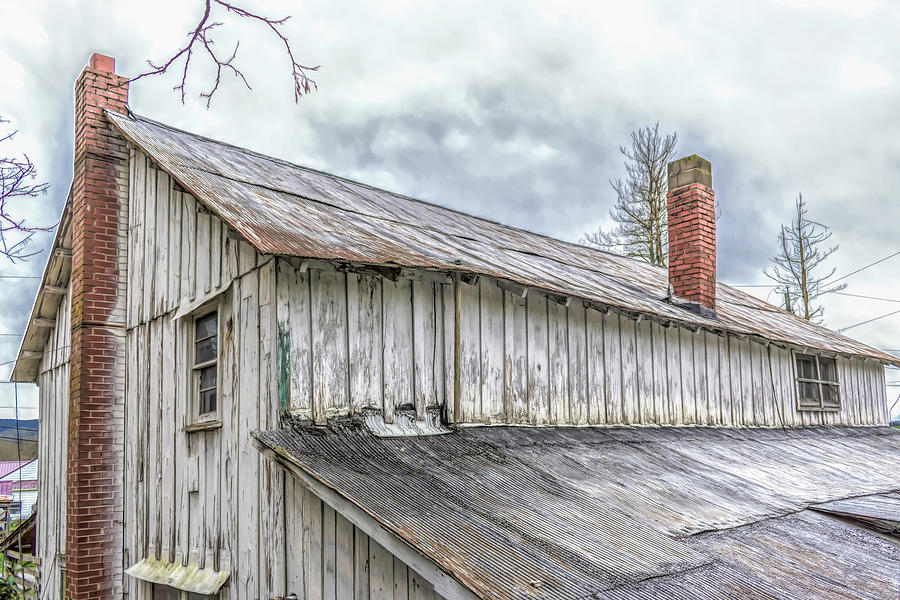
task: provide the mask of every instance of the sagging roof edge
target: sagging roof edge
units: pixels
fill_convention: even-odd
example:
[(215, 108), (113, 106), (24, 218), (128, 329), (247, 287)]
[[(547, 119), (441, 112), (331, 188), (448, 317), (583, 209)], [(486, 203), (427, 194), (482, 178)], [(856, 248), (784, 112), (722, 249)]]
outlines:
[[(719, 335), (729, 335), (743, 339), (748, 339), (767, 346), (773, 342), (784, 347), (800, 351), (816, 351), (844, 357), (854, 357), (877, 361), (883, 364), (900, 367), (900, 357), (896, 357), (850, 338), (856, 343), (868, 348), (868, 354), (838, 352), (829, 347), (800, 344), (786, 337), (765, 337), (723, 324), (720, 328), (688, 319), (681, 320), (648, 311), (641, 311), (628, 306), (599, 304), (595, 300), (577, 297), (587, 305), (604, 312), (614, 311), (633, 319), (647, 317), (666, 326), (675, 324), (694, 331), (701, 329)], [(127, 134), (115, 119), (109, 119), (124, 138), (156, 162), (157, 167), (165, 172), (207, 209), (240, 235), (240, 227), (224, 216), (213, 206), (203, 200), (203, 195), (161, 165), (145, 147)], [(571, 291), (550, 286), (535, 286), (534, 282), (517, 279), (502, 274), (479, 270), (449, 267), (441, 270), (463, 274), (470, 274), (504, 280), (566, 298), (575, 298)], [(272, 160), (295, 166), (281, 159), (260, 154), (247, 149), (208, 138), (204, 139)], [(268, 253), (251, 240), (240, 236), (258, 252), (264, 255)], [(460, 214), (505, 227), (517, 228), (464, 213)], [(297, 258), (306, 258), (344, 262), (339, 258), (297, 256)], [(111, 111), (104, 111), (121, 119), (136, 119), (131, 115), (124, 115)], [(746, 295), (745, 293), (724, 283), (717, 283), (737, 294)], [(411, 264), (398, 266), (426, 269), (428, 265)], [(168, 125), (140, 117), (169, 129), (175, 129)], [(528, 234), (561, 241), (528, 231)], [(423, 202), (414, 198), (405, 197), (412, 201)], [(829, 330), (832, 335), (841, 335), (836, 332)], [(440, 207), (455, 212), (460, 211)], [(371, 263), (378, 266), (382, 263)]]
[[(36, 326), (35, 322), (39, 316), (38, 311), (45, 295), (49, 272), (52, 264), (57, 257), (57, 249), (72, 250), (64, 248), (62, 239), (71, 220), (72, 186), (70, 186), (57, 228), (42, 274), (40, 284), (35, 297), (30, 315), (24, 331), (10, 376), (9, 382), (33, 383), (37, 378), (37, 372), (34, 377), (25, 376), (21, 371), (25, 369), (24, 365), (34, 361), (40, 361), (43, 354), (43, 348), (30, 348), (25, 347)], [(67, 286), (71, 277), (71, 269), (65, 285)], [(40, 352), (40, 355), (28, 355), (29, 352)]]
[(268, 446), (257, 436), (262, 432), (255, 430), (251, 434), (255, 446), (265, 457), (280, 465), (301, 482), (305, 487), (358, 528), (425, 578), (434, 586), (434, 591), (440, 593), (449, 600), (475, 600), (486, 597), (459, 580), (456, 575), (447, 572), (434, 560), (412, 545), (397, 532), (378, 519), (376, 515), (350, 500), (293, 459), (290, 454), (279, 449)]

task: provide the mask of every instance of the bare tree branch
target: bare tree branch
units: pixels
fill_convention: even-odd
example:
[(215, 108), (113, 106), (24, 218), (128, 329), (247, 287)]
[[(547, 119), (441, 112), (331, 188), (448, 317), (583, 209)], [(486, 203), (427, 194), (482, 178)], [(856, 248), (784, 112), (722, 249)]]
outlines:
[[(45, 193), (50, 183), (33, 183), (37, 175), (34, 165), (26, 154), (19, 157), (0, 157), (0, 255), (12, 262), (23, 261), (39, 252), (26, 252), (35, 233), (41, 231), (51, 231), (53, 227), (35, 227), (27, 225), (24, 218), (14, 218), (13, 204), (24, 199), (34, 198)], [(17, 131), (0, 135), (0, 144), (11, 140)], [(0, 117), (0, 125), (10, 123)]]
[(182, 104), (184, 102), (189, 68), (195, 52), (198, 48), (203, 51), (216, 67), (216, 77), (208, 92), (200, 92), (200, 97), (205, 98), (209, 108), (212, 97), (219, 88), (223, 71), (230, 72), (244, 84), (248, 89), (252, 89), (245, 75), (234, 63), (240, 43), (237, 43), (229, 58), (225, 58), (216, 52), (213, 40), (210, 35), (215, 29), (222, 26), (222, 22), (210, 21), (212, 9), (216, 6), (239, 17), (263, 24), (280, 40), (284, 47), (291, 64), (295, 102), (318, 86), (308, 73), (319, 70), (319, 66), (308, 66), (300, 64), (295, 57), (288, 38), (282, 33), (281, 28), (291, 16), (275, 19), (260, 15), (222, 0), (205, 0), (203, 14), (193, 31), (189, 32), (187, 43), (165, 62), (157, 63), (147, 60), (150, 70), (131, 78), (128, 82), (133, 82), (145, 77), (166, 73), (178, 60), (184, 59), (180, 82), (172, 90), (180, 92)]
[(619, 147), (620, 152), (625, 158), (626, 178), (609, 182), (616, 195), (616, 202), (609, 215), (617, 225), (611, 230), (606, 232), (601, 229), (584, 235), (581, 240), (583, 244), (642, 259), (656, 265), (663, 266), (667, 263), (668, 240), (666, 196), (667, 188), (667, 166), (673, 157), (677, 140), (677, 133), (661, 136), (658, 122), (653, 127), (647, 126), (631, 134), (631, 148)]
[(771, 261), (774, 266), (772, 270), (764, 270), (765, 275), (777, 283), (776, 290), (785, 298), (785, 309), (808, 320), (821, 322), (824, 312), (824, 306), (814, 304), (818, 298), (825, 294), (840, 291), (847, 285), (829, 283), (836, 272), (834, 268), (824, 275), (819, 272), (819, 267), (837, 250), (839, 246), (821, 247), (832, 235), (831, 229), (821, 223), (808, 219), (806, 203), (800, 193), (795, 206), (795, 216), (789, 226), (782, 226), (778, 237), (779, 252)]

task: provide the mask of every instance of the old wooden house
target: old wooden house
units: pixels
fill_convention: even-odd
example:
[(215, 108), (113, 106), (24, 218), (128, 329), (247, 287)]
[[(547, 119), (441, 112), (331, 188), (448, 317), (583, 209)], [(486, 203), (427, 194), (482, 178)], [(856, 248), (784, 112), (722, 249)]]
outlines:
[(191, 134), (129, 112), (126, 83), (107, 56), (94, 55), (77, 83), (74, 182), (12, 377), (40, 385), (40, 485), (37, 544), (41, 565), (41, 598), (427, 599), (733, 598), (879, 597), (900, 587), (900, 547), (888, 531), (900, 521), (899, 431), (889, 429), (883, 367), (899, 360), (716, 282), (714, 205), (710, 164), (696, 155), (674, 162), (669, 169), (670, 267), (665, 269), (494, 223)]

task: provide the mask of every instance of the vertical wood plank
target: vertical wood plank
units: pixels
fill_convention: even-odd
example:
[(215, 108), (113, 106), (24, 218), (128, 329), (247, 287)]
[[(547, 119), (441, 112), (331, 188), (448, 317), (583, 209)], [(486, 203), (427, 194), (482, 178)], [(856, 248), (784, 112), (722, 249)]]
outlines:
[(155, 260), (156, 276), (154, 282), (153, 315), (157, 316), (166, 312), (168, 303), (169, 257), (169, 240), (170, 220), (169, 211), (171, 182), (169, 176), (161, 170), (156, 170), (156, 208), (157, 212), (156, 221), (157, 226), (153, 233), (156, 238), (156, 251)]
[(479, 301), (479, 349), (480, 359), (479, 372), (481, 412), (481, 423), (501, 423), (505, 420), (504, 407), (504, 362), (505, 358), (504, 345), (504, 304), (503, 291), (491, 280), (482, 277), (478, 285)]
[(352, 410), (356, 411), (363, 407), (382, 407), (383, 358), (382, 353), (382, 320), (381, 277), (352, 274), (348, 274), (348, 315), (350, 347), (350, 394)]
[(344, 274), (314, 270), (310, 270), (311, 290), (313, 404), (315, 421), (321, 424), (329, 417), (349, 411), (349, 396), (347, 386), (347, 366), (346, 278)]
[(620, 329), (622, 372), (622, 414), (623, 422), (627, 424), (636, 424), (639, 420), (640, 410), (640, 400), (637, 376), (636, 338), (636, 322), (629, 318), (620, 318)]
[(545, 424), (549, 423), (548, 371), (549, 367), (548, 342), (548, 310), (546, 297), (538, 293), (529, 293), (526, 298), (527, 304), (527, 326), (528, 394), (529, 420), (534, 424)]
[(305, 546), (305, 496), (303, 486), (293, 477), (286, 477), (285, 482), (285, 503), (286, 509), (285, 532), (286, 545), (285, 549), (286, 559), (286, 594), (296, 594), (298, 598), (306, 597), (307, 587), (305, 578), (307, 574), (305, 566), (306, 555), (304, 554)]
[(705, 332), (701, 330), (692, 334), (694, 375), (695, 385), (696, 409), (696, 423), (700, 425), (709, 424), (709, 407), (710, 401), (708, 383), (707, 364)]
[[(251, 271), (240, 279), (240, 311), (236, 316), (240, 325), (240, 359), (239, 372), (243, 375), (240, 379), (239, 395), (236, 399), (237, 411), (236, 443), (237, 447), (237, 503), (235, 515), (238, 528), (236, 565), (253, 565), (257, 562), (259, 543), (259, 511), (258, 500), (259, 478), (259, 452), (253, 447), (250, 432), (258, 428), (258, 381), (252, 375), (259, 367), (259, 280), (257, 271)], [(238, 595), (243, 597), (258, 595), (259, 582), (257, 569), (246, 568), (239, 582)]]
[(670, 424), (680, 424), (684, 422), (681, 356), (681, 339), (679, 328), (675, 326), (671, 326), (665, 329), (666, 341), (666, 362), (667, 382), (668, 412)]
[(195, 299), (196, 263), (196, 202), (189, 194), (182, 194), (182, 232), (181, 279), (181, 292), (182, 302)]
[(305, 573), (304, 578), (306, 585), (306, 597), (310, 600), (321, 600), (323, 596), (323, 588), (322, 575), (323, 569), (322, 550), (323, 504), (315, 495), (304, 489), (304, 506), (303, 533), (302, 544), (304, 560), (303, 565)]
[(604, 367), (606, 387), (605, 406), (606, 422), (610, 424), (623, 424), (622, 389), (622, 369), (620, 316), (614, 312), (603, 316), (604, 342)]
[(337, 591), (337, 562), (336, 539), (336, 517), (334, 509), (323, 503), (322, 522), (322, 556), (323, 572), (322, 576), (323, 586), (322, 600), (338, 600)]
[(698, 401), (695, 374), (694, 339), (696, 334), (685, 328), (679, 328), (681, 384), (682, 412), (682, 422), (688, 424), (697, 424), (697, 405)]
[(580, 302), (572, 302), (567, 311), (567, 328), (569, 372), (569, 382), (568, 380), (570, 422), (574, 424), (587, 424), (589, 398), (588, 389), (588, 371), (586, 307)]
[(607, 424), (606, 407), (606, 398), (605, 347), (603, 315), (598, 311), (588, 307), (586, 317), (586, 329), (588, 358), (587, 362), (588, 388), (588, 412), (587, 419), (590, 424)]
[(655, 423), (661, 424), (670, 423), (669, 411), (668, 384), (666, 338), (666, 329), (657, 323), (651, 323), (653, 375), (653, 400)]
[(652, 323), (647, 320), (641, 320), (636, 327), (636, 344), (635, 349), (637, 365), (636, 363), (638, 379), (638, 393), (640, 400), (640, 407), (639, 420), (641, 424), (650, 424), (659, 422), (656, 412), (656, 399), (654, 391), (654, 359), (652, 333)]
[(418, 418), (423, 419), (426, 407), (439, 405), (441, 383), (442, 357), (438, 327), (436, 326), (440, 302), (434, 280), (412, 280), (412, 318), (414, 365), (413, 379), (414, 383), (414, 402)]
[(354, 590), (354, 526), (340, 514), (336, 514), (335, 550), (336, 554), (336, 595), (337, 599), (353, 598)]
[(368, 600), (370, 585), (369, 578), (369, 538), (364, 532), (354, 527), (354, 600)]
[(144, 173), (143, 183), (144, 215), (145, 220), (144, 235), (143, 269), (142, 304), (140, 320), (147, 321), (153, 317), (152, 304), (154, 284), (156, 276), (155, 267), (156, 251), (155, 247), (156, 219), (156, 179), (154, 171), (149, 165), (145, 155), (141, 155), (140, 160), (142, 164), (141, 169)]
[(369, 573), (370, 585), (369, 596), (371, 600), (393, 600), (393, 559), (392, 555), (375, 541), (370, 539), (369, 542)]
[(400, 559), (395, 556), (393, 558), (394, 565), (393, 570), (393, 591), (392, 598), (395, 600), (408, 600), (409, 596), (408, 583), (408, 568)]
[(567, 307), (557, 302), (549, 301), (548, 308), (549, 368), (548, 372), (549, 386), (549, 419), (552, 424), (562, 424), (570, 422), (569, 407), (569, 360), (567, 326)]
[(505, 319), (504, 349), (505, 355), (505, 394), (507, 406), (507, 418), (509, 423), (525, 423), (529, 422), (528, 405), (528, 375), (526, 299), (504, 291)]
[(383, 349), (384, 381), (383, 396), (385, 419), (388, 423), (392, 422), (395, 409), (404, 405), (413, 405), (413, 396), (414, 382), (412, 337), (413, 333), (412, 300), (412, 286), (411, 281), (404, 279), (395, 282), (385, 279), (382, 283), (383, 297), (382, 301), (383, 321)]

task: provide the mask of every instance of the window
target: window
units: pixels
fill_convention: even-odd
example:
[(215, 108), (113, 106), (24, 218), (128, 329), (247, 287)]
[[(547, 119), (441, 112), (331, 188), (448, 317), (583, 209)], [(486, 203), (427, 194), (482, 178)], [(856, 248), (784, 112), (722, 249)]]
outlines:
[(811, 354), (795, 354), (798, 406), (798, 410), (814, 410), (821, 411), (840, 410), (840, 387), (835, 359)]
[(194, 322), (193, 353), (193, 373), (196, 411), (201, 420), (215, 417), (218, 405), (217, 389), (218, 385), (218, 310), (195, 317)]

